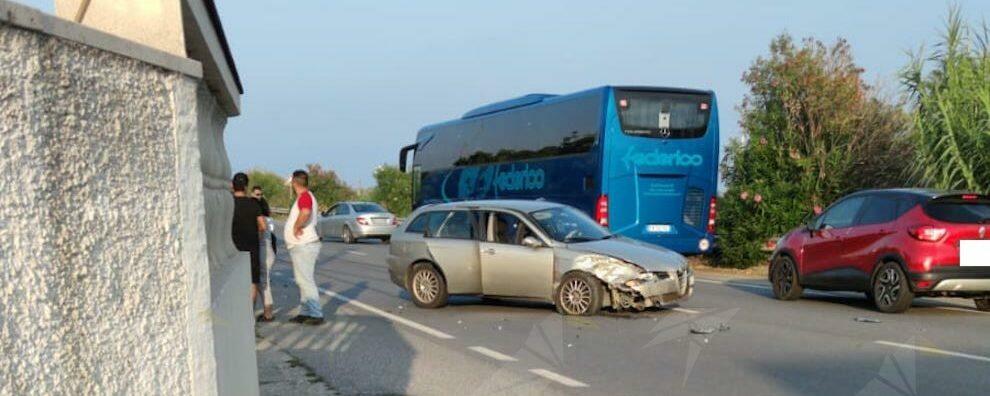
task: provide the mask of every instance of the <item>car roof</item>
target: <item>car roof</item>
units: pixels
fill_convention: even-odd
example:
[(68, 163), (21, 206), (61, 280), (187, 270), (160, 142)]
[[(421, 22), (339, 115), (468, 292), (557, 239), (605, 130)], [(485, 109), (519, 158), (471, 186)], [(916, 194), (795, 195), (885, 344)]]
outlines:
[(468, 201), (460, 201), (430, 205), (427, 210), (443, 210), (466, 209), (503, 209), (529, 213), (529, 212), (558, 207), (563, 207), (567, 205), (541, 200), (470, 200)]
[(974, 194), (971, 192), (952, 190), (945, 190), (926, 188), (893, 188), (889, 189), (871, 189), (859, 191), (849, 195), (851, 196), (872, 194), (881, 193), (889, 193), (909, 195), (924, 199), (934, 199), (947, 196), (966, 194)]

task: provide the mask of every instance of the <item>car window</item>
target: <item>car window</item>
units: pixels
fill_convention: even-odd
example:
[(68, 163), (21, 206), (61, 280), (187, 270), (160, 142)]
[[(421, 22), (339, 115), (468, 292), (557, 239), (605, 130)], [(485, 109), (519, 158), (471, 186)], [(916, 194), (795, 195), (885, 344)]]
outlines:
[(426, 225), (425, 235), (430, 236), (435, 236), (439, 230), (441, 226), (447, 218), (450, 213), (449, 211), (436, 211), (434, 212), (430, 212)]
[(469, 211), (453, 211), (447, 218), (439, 228), (434, 235), (439, 238), (466, 239), (476, 239), (476, 234), (475, 222)]
[(958, 199), (939, 199), (926, 204), (924, 210), (927, 215), (937, 220), (954, 223), (958, 223), (985, 224), (990, 223), (990, 201), (982, 200), (975, 200), (969, 201)]
[(388, 211), (377, 204), (373, 203), (358, 203), (351, 205), (356, 213), (383, 213)]
[(884, 196), (871, 196), (865, 203), (858, 222), (859, 225), (881, 224), (895, 220), (898, 216), (898, 201), (892, 197)]
[(490, 240), (496, 243), (520, 245), (522, 240), (527, 236), (534, 235), (528, 228), (523, 221), (516, 216), (508, 213), (494, 212), (491, 217), (493, 234)]
[(332, 216), (336, 214), (336, 211), (338, 206), (336, 205), (333, 206), (328, 209), (328, 210), (323, 213), (323, 216), (327, 217), (328, 216)]
[(827, 211), (819, 224), (833, 228), (845, 228), (853, 225), (857, 214), (861, 207), (865, 199), (864, 197), (853, 197), (840, 202)]
[(335, 215), (346, 215), (351, 213), (350, 209), (349, 209), (348, 205), (344, 204), (340, 204), (337, 208)]
[(432, 212), (428, 212), (426, 213), (422, 213), (412, 220), (406, 228), (405, 231), (411, 233), (423, 234), (425, 232), (427, 223), (430, 217)]

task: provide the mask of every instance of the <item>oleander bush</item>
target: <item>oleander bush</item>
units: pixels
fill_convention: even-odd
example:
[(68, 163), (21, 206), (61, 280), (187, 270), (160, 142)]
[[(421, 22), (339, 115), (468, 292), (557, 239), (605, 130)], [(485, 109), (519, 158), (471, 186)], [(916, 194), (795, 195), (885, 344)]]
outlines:
[(908, 118), (897, 103), (893, 103), (862, 80), (863, 70), (855, 64), (849, 44), (841, 39), (829, 46), (817, 40), (806, 39), (797, 44), (789, 35), (780, 35), (771, 42), (768, 55), (757, 58), (742, 79), (750, 88), (740, 107), (742, 136), (729, 142), (720, 169), (727, 190), (720, 201), (719, 222), (720, 248), (714, 258), (714, 265), (744, 268), (766, 262), (769, 243), (801, 223), (817, 208), (821, 208), (842, 195), (861, 188), (902, 186), (906, 174), (905, 155), (911, 148), (907, 135)]

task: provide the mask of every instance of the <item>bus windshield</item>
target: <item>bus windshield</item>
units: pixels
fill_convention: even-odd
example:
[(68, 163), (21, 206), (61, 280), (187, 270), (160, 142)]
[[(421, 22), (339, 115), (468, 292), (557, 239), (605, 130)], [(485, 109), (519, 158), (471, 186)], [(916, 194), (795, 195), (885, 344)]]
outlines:
[(696, 138), (704, 136), (707, 129), (711, 104), (710, 96), (702, 94), (668, 93), (649, 91), (627, 91), (616, 91), (616, 99), (623, 131), (630, 135), (663, 138)]

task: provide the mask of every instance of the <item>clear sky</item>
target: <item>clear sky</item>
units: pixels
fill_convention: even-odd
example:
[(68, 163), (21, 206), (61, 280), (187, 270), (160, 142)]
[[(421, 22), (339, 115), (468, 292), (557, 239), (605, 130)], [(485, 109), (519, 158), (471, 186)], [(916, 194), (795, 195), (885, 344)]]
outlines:
[[(746, 90), (739, 77), (756, 57), (766, 53), (769, 41), (784, 31), (798, 38), (811, 36), (830, 42), (841, 36), (851, 42), (857, 62), (866, 69), (867, 79), (899, 94), (897, 71), (909, 60), (905, 52), (936, 41), (950, 4), (960, 4), (968, 20), (977, 23), (990, 16), (990, 0), (962, 0), (954, 2), (918, 0), (743, 1), (739, 0), (682, 1), (399, 1), (217, 0), (218, 7), (245, 89), (242, 115), (230, 120), (225, 135), (234, 171), (260, 167), (284, 174), (313, 161), (335, 170), (347, 183), (369, 188), (373, 168), (380, 163), (397, 163), (398, 148), (414, 141), (415, 132), (424, 125), (455, 118), (476, 106), (533, 92), (566, 93), (608, 84), (653, 85), (713, 89), (720, 99), (722, 141), (739, 134), (737, 107)], [(17, 0), (50, 12), (52, 0)]]

